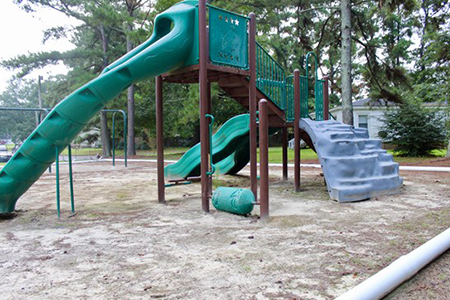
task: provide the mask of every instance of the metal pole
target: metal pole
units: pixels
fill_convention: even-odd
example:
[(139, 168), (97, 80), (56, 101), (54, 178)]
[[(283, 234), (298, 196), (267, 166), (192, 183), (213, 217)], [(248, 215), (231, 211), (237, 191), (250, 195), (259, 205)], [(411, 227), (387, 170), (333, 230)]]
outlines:
[(283, 167), (283, 180), (287, 180), (288, 178), (288, 129), (289, 128), (285, 127), (283, 128), (282, 129), (282, 147)]
[(112, 157), (113, 166), (115, 166), (115, 113), (113, 113), (112, 124)]
[(208, 59), (207, 52), (207, 48), (206, 15), (206, 0), (199, 0), (199, 70), (200, 116), (200, 132), (201, 154), (201, 175), (202, 197), (202, 208), (204, 212), (209, 212), (209, 178), (207, 174), (209, 165), (208, 130), (208, 121), (206, 117), (208, 104), (208, 76), (207, 65)]
[[(113, 118), (113, 127), (114, 127), (115, 119), (115, 114), (116, 112), (120, 112), (122, 114), (124, 123), (124, 152), (125, 150), (124, 157), (124, 163), (126, 168), (127, 166), (127, 115), (124, 110), (112, 109), (104, 109), (106, 110), (102, 110), (102, 112), (107, 112), (105, 113), (112, 112), (114, 113)], [(114, 141), (115, 137), (114, 128), (113, 128), (113, 167), (115, 164), (115, 139)]]
[(294, 72), (294, 188), (295, 192), (299, 192), (300, 190), (300, 131), (299, 125), (300, 119), (300, 74), (298, 68)]
[(71, 203), (71, 211), (73, 215), (75, 212), (74, 196), (73, 181), (72, 161), (72, 151), (70, 143), (68, 146), (69, 165), (69, 175), (70, 185)]
[(249, 68), (250, 72), (249, 87), (249, 96), (250, 126), (250, 130), (249, 134), (250, 138), (250, 172), (251, 190), (255, 196), (255, 200), (257, 200), (257, 140), (257, 135), (256, 112), (257, 108), (256, 89), (256, 17), (254, 13), (249, 14), (250, 19), (249, 28)]
[(329, 120), (329, 79), (328, 77), (324, 77), (323, 92), (323, 110), (324, 120)]
[(268, 217), (269, 213), (269, 180), (268, 157), (268, 115), (267, 100), (264, 99), (259, 102), (259, 137), (260, 141), (259, 145), (260, 149), (260, 217), (264, 218)]
[(127, 167), (127, 134), (127, 117), (125, 112), (123, 111), (122, 111), (124, 122), (124, 153), (125, 167)]
[(59, 169), (59, 147), (55, 145), (56, 157), (55, 161), (56, 165), (56, 187), (57, 213), (59, 219), (60, 217), (60, 188)]
[(157, 174), (158, 196), (158, 203), (166, 203), (165, 198), (164, 172), (164, 146), (163, 123), (163, 85), (161, 76), (157, 76), (155, 81), (156, 97), (156, 121), (157, 143)]

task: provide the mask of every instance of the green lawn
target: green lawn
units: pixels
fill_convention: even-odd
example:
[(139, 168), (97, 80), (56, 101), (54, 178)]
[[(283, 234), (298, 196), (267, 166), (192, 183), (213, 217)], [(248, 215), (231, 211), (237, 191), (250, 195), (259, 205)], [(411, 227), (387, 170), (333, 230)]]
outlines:
[[(433, 150), (433, 157), (404, 157), (396, 156), (392, 149), (387, 152), (393, 154), (396, 162), (412, 164), (435, 159), (438, 157), (444, 157), (446, 153), (445, 149)], [(190, 148), (186, 147), (181, 147), (179, 148), (168, 148), (164, 150), (166, 160), (177, 160)], [(101, 153), (101, 148), (83, 148), (81, 149), (73, 149), (71, 153), (75, 156), (88, 156), (95, 157), (97, 153)], [(282, 163), (282, 147), (269, 147), (269, 163)], [(316, 153), (310, 149), (301, 149), (301, 160), (313, 160), (317, 159)], [(137, 156), (152, 159), (156, 159), (157, 155), (155, 150), (137, 150)], [(290, 163), (294, 163), (294, 154), (293, 150), (288, 149), (288, 159)], [(122, 150), (116, 150), (116, 157), (123, 157), (124, 151)], [(68, 151), (66, 148), (62, 154), (67, 155)], [(0, 166), (4, 166), (6, 163), (0, 163)], [(259, 148), (258, 150), (258, 161), (259, 159)], [(12, 146), (8, 148), (12, 148)]]

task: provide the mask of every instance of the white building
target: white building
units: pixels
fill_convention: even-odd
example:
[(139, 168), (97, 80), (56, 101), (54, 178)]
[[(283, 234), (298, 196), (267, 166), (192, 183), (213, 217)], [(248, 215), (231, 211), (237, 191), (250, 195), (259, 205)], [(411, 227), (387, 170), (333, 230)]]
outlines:
[[(378, 133), (381, 129), (384, 123), (384, 114), (387, 109), (386, 102), (383, 100), (379, 100), (375, 103), (371, 103), (369, 98), (353, 102), (353, 108), (354, 126), (358, 128), (364, 128), (368, 129), (370, 138), (379, 138)], [(335, 117), (338, 122), (343, 122), (342, 105), (334, 108), (330, 109), (330, 113)]]
[[(358, 128), (368, 128), (370, 138), (379, 138), (378, 134), (381, 130), (381, 128), (384, 124), (384, 113), (387, 111), (388, 107), (385, 100), (379, 100), (374, 102), (369, 99), (365, 99), (353, 102), (353, 108), (354, 126)], [(330, 109), (330, 113), (335, 117), (337, 121), (341, 122), (343, 121), (342, 106), (340, 106)], [(438, 108), (441, 106), (437, 103), (425, 103), (424, 106), (432, 108)], [(391, 109), (395, 108), (395, 104), (389, 104), (389, 108)]]

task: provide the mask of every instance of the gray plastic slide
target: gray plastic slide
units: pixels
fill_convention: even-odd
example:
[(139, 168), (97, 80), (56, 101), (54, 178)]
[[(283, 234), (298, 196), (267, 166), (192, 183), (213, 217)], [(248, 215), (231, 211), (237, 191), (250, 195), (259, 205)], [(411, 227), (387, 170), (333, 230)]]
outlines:
[(356, 128), (333, 120), (325, 121), (319, 121), (303, 118), (300, 122), (300, 128), (308, 134), (312, 141), (323, 170), (329, 194), (331, 198), (340, 202), (360, 201), (377, 196), (398, 193), (404, 180), (399, 177), (399, 164), (393, 161), (393, 156), (381, 148), (381, 140), (369, 138), (368, 131), (363, 128)]

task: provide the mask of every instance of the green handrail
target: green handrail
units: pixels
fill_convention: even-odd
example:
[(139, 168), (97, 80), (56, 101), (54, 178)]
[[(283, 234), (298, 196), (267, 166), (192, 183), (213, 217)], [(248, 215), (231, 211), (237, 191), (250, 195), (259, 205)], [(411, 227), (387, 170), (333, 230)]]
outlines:
[(212, 129), (214, 121), (215, 121), (214, 117), (210, 114), (206, 114), (205, 117), (211, 119), (211, 121), (209, 125), (209, 148), (210, 156), (209, 154), (210, 160), (211, 171), (207, 172), (206, 174), (209, 176), (213, 175), (215, 173), (216, 169), (215, 165), (213, 163), (213, 157), (212, 152), (213, 154), (213, 148), (212, 141), (213, 133)]
[(281, 65), (257, 42), (256, 53), (256, 85), (258, 89), (262, 92), (275, 104), (281, 109), (284, 110), (286, 109), (286, 105), (285, 82), (286, 77), (285, 72)]
[[(315, 108), (315, 118), (318, 122), (324, 120), (323, 109), (323, 87), (324, 81), (318, 79), (318, 60), (316, 54), (311, 51), (307, 53), (305, 60), (306, 64), (306, 80), (309, 80), (309, 59), (311, 55), (314, 56), (314, 64), (315, 69), (314, 80), (314, 86)], [(308, 93), (306, 93), (306, 98), (305, 96), (301, 97), (302, 107), (308, 107)], [(308, 115), (308, 112), (304, 112)], [(306, 116), (301, 116), (304, 117)]]

